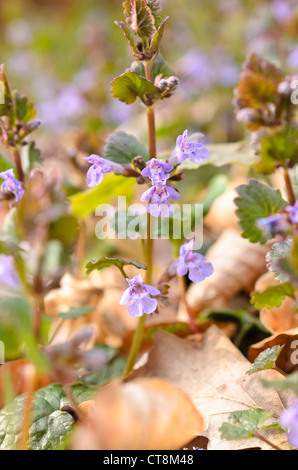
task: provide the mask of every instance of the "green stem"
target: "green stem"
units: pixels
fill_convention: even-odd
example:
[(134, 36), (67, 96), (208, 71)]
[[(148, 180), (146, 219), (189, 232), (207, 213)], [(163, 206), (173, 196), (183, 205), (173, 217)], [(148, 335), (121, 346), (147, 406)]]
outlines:
[[(146, 318), (146, 313), (143, 316), (139, 318), (138, 324), (136, 329), (134, 335), (128, 359), (126, 367), (124, 372), (124, 376), (127, 376), (132, 370), (140, 350), (141, 345), (144, 333)], [(147, 216), (147, 237), (146, 262), (147, 268), (145, 280), (146, 284), (151, 284), (152, 280), (153, 253), (154, 245), (153, 239), (151, 239), (151, 218), (149, 213)], [(148, 134), (149, 146), (149, 153), (150, 159), (156, 158), (156, 143), (155, 120), (155, 115), (153, 106), (147, 107)], [(152, 71), (152, 65), (149, 63), (145, 63), (146, 79), (153, 82)]]

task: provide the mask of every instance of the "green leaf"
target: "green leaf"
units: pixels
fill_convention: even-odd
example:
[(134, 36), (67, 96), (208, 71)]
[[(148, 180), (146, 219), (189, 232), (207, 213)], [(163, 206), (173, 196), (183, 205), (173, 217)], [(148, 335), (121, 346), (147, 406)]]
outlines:
[(53, 240), (57, 240), (61, 241), (64, 245), (68, 245), (73, 243), (77, 241), (79, 233), (79, 227), (78, 220), (73, 215), (67, 214), (68, 215), (61, 216), (50, 225), (49, 239)]
[(250, 410), (238, 411), (234, 412), (230, 414), (228, 418), (223, 424), (220, 429), (222, 438), (228, 440), (240, 440), (249, 438), (254, 437), (256, 431), (272, 414), (268, 412), (261, 409), (248, 409)]
[(155, 25), (157, 29), (158, 28), (161, 22), (160, 12), (161, 14), (160, 0), (146, 0), (147, 4), (151, 11), (155, 21)]
[[(29, 449), (34, 450), (50, 450), (59, 449), (64, 442), (67, 436), (72, 432), (74, 421), (71, 415), (66, 412), (60, 411), (63, 406), (68, 403), (62, 386), (57, 384), (52, 384), (35, 392), (33, 403), (32, 420), (29, 430)], [(19, 438), (23, 413), (23, 408), (24, 396), (19, 396), (11, 403), (0, 411), (0, 450), (15, 450)], [(90, 398), (95, 390), (83, 384), (74, 384), (73, 391), (76, 400), (80, 403)]]
[(298, 129), (287, 127), (273, 134), (271, 133), (261, 141), (260, 160), (255, 165), (256, 172), (262, 174), (270, 174), (276, 172), (276, 163), (284, 164), (288, 165), (289, 161), (294, 166), (298, 161)]
[(253, 243), (259, 242), (263, 244), (269, 239), (271, 238), (271, 234), (265, 235), (256, 225), (258, 219), (265, 218), (280, 211), (287, 203), (282, 199), (280, 191), (271, 188), (257, 180), (251, 178), (248, 185), (241, 185), (236, 188), (236, 192), (240, 195), (235, 199), (235, 203), (238, 207), (236, 213), (239, 219), (239, 224), (243, 231), (242, 236), (249, 239)]
[[(211, 144), (207, 144), (206, 147), (210, 153), (210, 157), (203, 162), (199, 164), (193, 163), (188, 159), (183, 162), (179, 167), (179, 169), (184, 170), (191, 170), (196, 169), (204, 165), (208, 164), (218, 166), (222, 166), (230, 164), (239, 164), (243, 165), (248, 166), (252, 165), (256, 160), (256, 156), (254, 150), (245, 142), (237, 142), (235, 143)], [(188, 140), (193, 141), (197, 141), (200, 136), (201, 135), (195, 134), (190, 136)]]
[(14, 165), (8, 160), (4, 157), (5, 156), (0, 155), (0, 172), (3, 172), (8, 170), (12, 168), (14, 169)]
[(71, 210), (73, 214), (80, 219), (84, 219), (94, 212), (99, 205), (104, 204), (109, 204), (115, 201), (119, 194), (125, 195), (128, 202), (132, 200), (136, 183), (134, 178), (126, 178), (119, 175), (107, 175), (100, 185), (86, 191), (80, 192), (73, 195), (69, 198), (71, 202)]
[(251, 302), (257, 310), (261, 310), (264, 306), (268, 309), (275, 307), (280, 307), (280, 306), (285, 298), (287, 296), (295, 299), (295, 294), (294, 296), (295, 291), (291, 283), (288, 282), (283, 284), (277, 285), (269, 286), (265, 291), (261, 292), (254, 291), (251, 295)]
[(160, 50), (161, 43), (163, 36), (165, 28), (166, 23), (169, 18), (170, 17), (165, 17), (162, 21), (158, 29), (154, 35), (151, 42), (148, 55), (151, 57), (158, 54)]
[(146, 162), (149, 158), (149, 152), (145, 145), (132, 135), (127, 134), (121, 131), (122, 132), (114, 132), (108, 136), (104, 150), (104, 158), (120, 164), (130, 164), (134, 157), (138, 156), (142, 156)]
[(69, 319), (77, 319), (81, 317), (87, 316), (90, 312), (94, 311), (94, 307), (88, 306), (82, 306), (80, 307), (70, 307), (70, 310), (67, 312), (63, 312), (58, 314), (57, 317), (64, 319), (64, 320)]
[(283, 260), (289, 259), (291, 254), (291, 250), (293, 249), (293, 239), (289, 239), (284, 242), (277, 242), (272, 245), (272, 250), (266, 254), (267, 267), (270, 271), (275, 273), (274, 278), (282, 282), (287, 282), (289, 279), (288, 275), (280, 270), (279, 267), (280, 262)]
[(263, 386), (266, 388), (273, 388), (279, 390), (287, 390), (291, 391), (298, 396), (298, 372), (296, 372), (289, 375), (285, 378), (281, 380), (266, 381), (262, 381)]
[(267, 349), (260, 354), (256, 359), (252, 365), (251, 369), (246, 373), (249, 375), (251, 375), (257, 372), (273, 368), (284, 346), (285, 345), (281, 346), (277, 345), (275, 346)]
[[(164, 59), (162, 55), (163, 54), (159, 54), (156, 60), (153, 62), (152, 67), (152, 71), (153, 81), (155, 81), (156, 77), (160, 75), (163, 77), (161, 78), (167, 78), (174, 75), (173, 71), (169, 65)], [(146, 76), (145, 69), (145, 68), (142, 62), (136, 63), (138, 62), (134, 62), (131, 67), (131, 71), (135, 72), (144, 77)]]
[(114, 97), (127, 104), (131, 104), (135, 102), (138, 96), (145, 104), (151, 103), (152, 105), (154, 99), (158, 98), (160, 95), (160, 91), (153, 83), (141, 76), (135, 72), (128, 71), (116, 78), (111, 82), (112, 87), (111, 92)]
[[(6, 115), (11, 117), (12, 119), (13, 109), (13, 101), (8, 82), (5, 75), (4, 70), (4, 66), (3, 63), (0, 67), (0, 116), (4, 116)], [(3, 99), (3, 91), (4, 93), (4, 103), (2, 103)]]
[(134, 32), (132, 30), (127, 24), (121, 21), (115, 21), (115, 24), (121, 28), (124, 34), (128, 41), (128, 42), (132, 49), (133, 54), (137, 59), (138, 55), (137, 46)]
[(112, 266), (116, 266), (123, 274), (123, 268), (126, 266), (133, 266), (137, 268), (138, 269), (147, 269), (145, 265), (141, 263), (136, 261), (128, 262), (121, 259), (103, 257), (96, 261), (92, 261), (87, 264), (86, 269), (87, 269), (86, 274), (88, 275), (95, 270), (101, 270)]
[(17, 120), (23, 123), (26, 123), (32, 120), (36, 117), (36, 111), (33, 104), (29, 102), (27, 96), (23, 95), (22, 96), (18, 91), (14, 92), (14, 99), (15, 103), (16, 115)]
[[(142, 38), (150, 38), (154, 36), (156, 30), (155, 23), (155, 19), (150, 8), (145, 0), (126, 0), (123, 4), (124, 9), (124, 13), (127, 22), (131, 29)], [(156, 1), (152, 1), (152, 7), (156, 6)]]

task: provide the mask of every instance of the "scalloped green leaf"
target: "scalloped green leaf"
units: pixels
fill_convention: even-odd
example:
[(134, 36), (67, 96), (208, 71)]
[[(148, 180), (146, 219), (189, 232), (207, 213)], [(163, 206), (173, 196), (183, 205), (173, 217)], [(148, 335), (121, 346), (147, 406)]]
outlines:
[(286, 282), (286, 283), (278, 285), (273, 285), (268, 287), (262, 292), (254, 291), (251, 295), (251, 302), (257, 310), (261, 310), (264, 307), (271, 309), (275, 307), (280, 307), (280, 306), (285, 298), (287, 296), (295, 299), (295, 290), (290, 282)]
[(136, 58), (138, 55), (137, 46), (134, 32), (133, 31), (125, 22), (119, 21), (115, 21), (115, 24), (121, 28), (124, 34), (128, 41), (128, 42), (132, 49), (133, 54)]
[[(63, 387), (58, 384), (52, 384), (41, 389), (36, 392), (33, 400), (33, 409), (31, 419), (31, 424), (29, 430), (29, 450), (56, 450), (62, 447), (66, 439), (72, 432), (74, 421), (70, 414), (60, 410), (68, 401), (65, 395)], [(23, 413), (23, 405), (24, 397), (22, 394), (0, 411), (0, 450), (15, 450), (20, 434), (21, 424)], [(80, 403), (91, 398), (94, 392), (94, 387), (89, 387), (85, 384), (78, 383), (73, 386), (73, 392), (76, 400)]]
[(98, 260), (93, 261), (95, 260), (89, 262), (86, 267), (86, 274), (88, 275), (95, 270), (100, 270), (113, 266), (117, 267), (122, 273), (123, 275), (123, 268), (126, 266), (133, 266), (137, 268), (138, 269), (142, 269), (146, 270), (147, 268), (145, 265), (139, 262), (135, 261), (129, 262), (121, 259), (115, 258), (114, 258), (103, 257)]
[(260, 426), (266, 422), (266, 420), (272, 416), (272, 414), (268, 412), (261, 409), (248, 409), (250, 410), (238, 411), (231, 413), (227, 419), (223, 424), (220, 429), (221, 435), (222, 438), (228, 440), (240, 440), (249, 438), (254, 437), (256, 431)]
[(130, 164), (134, 157), (138, 156), (142, 156), (146, 162), (149, 158), (149, 152), (147, 147), (134, 136), (121, 131), (112, 133), (108, 136), (104, 150), (104, 158), (120, 164)]
[(282, 260), (286, 260), (290, 258), (291, 252), (293, 248), (293, 239), (289, 239), (281, 243), (277, 242), (272, 245), (272, 250), (266, 254), (267, 267), (269, 271), (274, 272), (274, 278), (282, 282), (286, 282), (289, 280), (289, 276), (285, 273), (280, 270), (280, 263)]
[(154, 35), (150, 44), (149, 53), (147, 54), (151, 57), (159, 53), (161, 43), (164, 33), (166, 23), (169, 18), (170, 17), (165, 17), (162, 21), (158, 29)]
[(255, 374), (254, 373), (273, 368), (284, 346), (277, 345), (275, 346), (267, 349), (260, 354), (259, 355), (256, 359), (252, 365), (251, 369), (246, 373), (249, 375)]
[(154, 8), (157, 3), (156, 0), (151, 1), (152, 6), (152, 10), (147, 4), (146, 0), (126, 0), (123, 4), (124, 10), (124, 14), (127, 23), (134, 32), (143, 38), (149, 38), (153, 37), (156, 31), (155, 23), (155, 19), (153, 15)]
[(127, 104), (131, 104), (135, 102), (138, 97), (146, 104), (150, 101), (152, 101), (160, 96), (160, 92), (158, 88), (153, 83), (141, 76), (135, 72), (130, 71), (125, 73), (114, 79), (111, 83), (112, 87), (111, 92), (114, 97)]
[(238, 208), (236, 212), (239, 219), (239, 224), (243, 231), (242, 236), (249, 239), (253, 243), (259, 242), (263, 244), (269, 239), (271, 238), (271, 235), (266, 235), (257, 227), (256, 223), (258, 219), (265, 218), (280, 211), (280, 210), (288, 204), (283, 200), (279, 190), (273, 189), (255, 179), (250, 179), (248, 185), (241, 185), (236, 188), (236, 192), (240, 195), (234, 200)]

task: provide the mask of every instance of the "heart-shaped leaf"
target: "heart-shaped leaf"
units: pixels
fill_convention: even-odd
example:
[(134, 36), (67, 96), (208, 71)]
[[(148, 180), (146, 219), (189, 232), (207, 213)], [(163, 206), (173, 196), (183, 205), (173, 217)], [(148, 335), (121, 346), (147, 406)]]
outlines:
[(160, 90), (151, 82), (138, 74), (138, 73), (129, 71), (123, 74), (116, 78), (111, 82), (112, 86), (111, 92), (114, 97), (127, 104), (131, 104), (135, 102), (138, 96), (145, 104), (152, 104), (153, 100), (160, 96)]
[(220, 429), (222, 438), (228, 440), (239, 440), (254, 437), (257, 430), (272, 414), (261, 409), (249, 409), (251, 410), (238, 411), (231, 413), (228, 418), (223, 424)]
[(108, 136), (104, 150), (105, 154), (104, 157), (107, 159), (120, 164), (130, 164), (133, 158), (137, 156), (141, 156), (146, 162), (149, 158), (149, 152), (145, 145), (132, 135), (127, 134), (121, 131), (122, 132), (114, 132)]
[(270, 286), (264, 290), (266, 291), (260, 292), (254, 291), (251, 295), (251, 302), (257, 310), (261, 310), (264, 306), (268, 309), (275, 307), (280, 307), (280, 306), (285, 298), (287, 296), (295, 299), (295, 294), (294, 296), (295, 291), (291, 283), (289, 282), (283, 284)]

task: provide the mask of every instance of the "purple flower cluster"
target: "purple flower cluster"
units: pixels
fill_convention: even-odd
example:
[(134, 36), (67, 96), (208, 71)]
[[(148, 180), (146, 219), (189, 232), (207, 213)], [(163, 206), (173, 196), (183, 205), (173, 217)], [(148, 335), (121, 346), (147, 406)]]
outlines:
[(288, 436), (290, 444), (296, 449), (298, 449), (298, 400), (296, 400), (293, 406), (282, 413), (280, 417), (280, 423), (283, 427), (288, 429)]
[(181, 197), (178, 192), (170, 186), (167, 186), (166, 181), (170, 176), (170, 172), (174, 169), (172, 165), (164, 162), (158, 159), (152, 159), (147, 163), (147, 167), (141, 172), (142, 176), (149, 177), (153, 186), (144, 192), (141, 198), (142, 203), (151, 201), (151, 203), (147, 205), (147, 210), (152, 216), (157, 217), (161, 216), (164, 217), (170, 217), (174, 211), (174, 206), (169, 200), (176, 201)]
[(11, 256), (1, 255), (0, 256), (0, 284), (4, 285), (12, 289), (18, 289), (19, 285), (19, 280), (15, 270), (13, 258)]
[(207, 277), (211, 276), (214, 272), (213, 267), (211, 263), (206, 261), (206, 258), (201, 254), (193, 252), (193, 247), (194, 241), (193, 239), (188, 242), (182, 245), (180, 249), (180, 255), (178, 259), (170, 268), (170, 272), (176, 272), (180, 277), (185, 276), (188, 272), (189, 279), (193, 282), (201, 282)]
[(123, 173), (123, 166), (119, 164), (109, 161), (97, 155), (93, 154), (88, 157), (84, 157), (86, 161), (92, 164), (87, 173), (87, 183), (88, 187), (94, 187), (98, 185), (102, 182), (104, 177), (104, 173), (113, 172), (119, 173)]
[(298, 201), (296, 201), (294, 206), (289, 206), (285, 209), (289, 214), (290, 221), (294, 224), (298, 224)]
[(174, 212), (174, 206), (169, 200), (175, 201), (179, 199), (180, 197), (179, 193), (171, 187), (166, 185), (166, 181), (158, 181), (150, 188), (144, 192), (141, 198), (141, 202), (147, 202), (151, 201), (151, 203), (147, 205), (147, 211), (154, 217), (160, 217), (158, 216), (166, 217), (170, 217)]
[(170, 172), (174, 169), (173, 166), (168, 163), (165, 163), (158, 159), (153, 159), (149, 160), (146, 165), (148, 166), (141, 171), (142, 176), (148, 177), (151, 179), (152, 183), (157, 183), (164, 180), (168, 179), (170, 176)]
[(210, 152), (207, 149), (202, 143), (198, 142), (194, 142), (188, 141), (188, 132), (186, 129), (183, 134), (178, 137), (176, 142), (176, 146), (169, 160), (173, 165), (182, 164), (188, 157), (191, 162), (196, 163), (201, 163), (210, 156)]
[(127, 310), (130, 315), (134, 317), (140, 317), (146, 314), (151, 314), (156, 310), (157, 306), (157, 300), (151, 298), (151, 294), (153, 296), (160, 294), (160, 291), (156, 288), (149, 285), (145, 284), (141, 275), (139, 275), (131, 279), (127, 279), (129, 286), (125, 291), (122, 296), (120, 302), (121, 305), (125, 305), (129, 304)]
[(292, 16), (292, 6), (290, 2), (286, 0), (273, 0), (271, 4), (271, 11), (276, 20), (280, 22), (281, 23), (285, 23), (289, 22)]
[(0, 187), (0, 191), (6, 193), (6, 192), (13, 193), (15, 196), (15, 200), (18, 201), (23, 197), (24, 191), (23, 185), (15, 178), (14, 172), (13, 168), (8, 170), (0, 173), (0, 178), (4, 179), (4, 181), (1, 185)]

